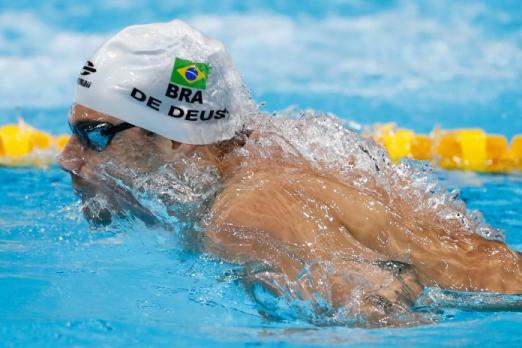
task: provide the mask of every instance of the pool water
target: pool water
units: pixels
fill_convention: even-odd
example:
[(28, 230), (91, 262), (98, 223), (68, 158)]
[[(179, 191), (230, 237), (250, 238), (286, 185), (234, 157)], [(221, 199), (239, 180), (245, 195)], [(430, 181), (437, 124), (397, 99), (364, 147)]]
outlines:
[[(522, 132), (522, 11), (517, 1), (493, 2), (409, 1), (297, 2), (262, 1), (192, 2), (111, 0), (92, 2), (88, 5), (72, 1), (0, 1), (0, 123), (13, 122), (21, 114), (31, 124), (54, 133), (67, 131), (66, 113), (73, 96), (75, 77), (88, 55), (104, 38), (125, 25), (182, 18), (224, 41), (256, 100), (264, 102), (266, 112), (293, 106), (333, 112), (341, 117), (366, 124), (392, 121), (420, 132), (428, 132), (436, 124), (446, 127), (476, 126), (509, 136)], [(436, 324), (409, 328), (369, 329), (313, 325), (301, 319), (274, 320), (265, 318), (240, 281), (241, 268), (184, 248), (177, 233), (122, 221), (101, 229), (90, 229), (83, 218), (68, 176), (55, 166), (47, 170), (0, 168), (0, 346), (258, 346), (333, 346), (522, 346), (522, 312), (478, 308), (450, 300), (437, 302), (441, 320)], [(522, 251), (522, 176), (438, 171), (434, 172), (446, 187), (457, 190), (470, 209), (480, 209), (487, 223), (504, 230), (507, 243)]]
[[(522, 342), (519, 329), (522, 322), (522, 313), (505, 311), (479, 311), (453, 305), (441, 309), (443, 314), (439, 323), (422, 327), (368, 330), (342, 327), (319, 327), (297, 319), (284, 321), (268, 320), (259, 314), (257, 305), (248, 295), (239, 279), (239, 267), (182, 249), (175, 233), (122, 223), (100, 230), (90, 230), (80, 213), (76, 198), (71, 192), (69, 178), (56, 167), (46, 171), (31, 169), (2, 169), (0, 193), (1, 236), (0, 241), (0, 336), (4, 346), (119, 346), (136, 345), (241, 346), (249, 344), (278, 344), (282, 346), (347, 344), (351, 346), (402, 345), (421, 345), (440, 346), (451, 345), (494, 346), (502, 344), (517, 346)], [(504, 229), (508, 243), (520, 250), (522, 246), (520, 227), (522, 178), (515, 176), (499, 176), (440, 172), (445, 184), (461, 188), (461, 196), (470, 206), (484, 212), (486, 220)]]

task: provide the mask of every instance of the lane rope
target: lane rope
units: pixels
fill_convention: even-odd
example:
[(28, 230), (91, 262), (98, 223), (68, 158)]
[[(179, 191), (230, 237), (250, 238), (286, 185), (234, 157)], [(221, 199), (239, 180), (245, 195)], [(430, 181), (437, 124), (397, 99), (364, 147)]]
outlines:
[[(453, 169), (495, 173), (508, 173), (514, 171), (522, 171), (522, 134), (515, 135), (509, 142), (505, 136), (497, 134), (487, 134), (484, 130), (477, 128), (447, 130), (436, 128), (429, 134), (419, 134), (410, 129), (400, 128), (394, 123), (372, 125), (364, 128), (363, 136), (370, 137), (385, 147), (394, 162), (398, 162), (403, 158), (430, 161), (433, 166), (449, 170)], [(54, 135), (35, 128), (21, 120), (16, 124), (9, 124), (0, 126), (0, 165), (12, 167), (23, 167), (32, 166), (44, 168), (55, 163), (57, 154), (62, 151), (71, 136), (66, 134)]]
[(409, 129), (399, 128), (393, 123), (371, 125), (365, 129), (363, 135), (371, 137), (377, 142), (385, 147), (394, 162), (398, 162), (403, 158), (430, 161), (434, 167), (451, 170), (452, 169), (494, 173), (508, 173), (514, 171), (522, 171), (522, 134), (515, 135), (509, 143), (505, 136), (497, 134), (488, 134), (480, 128), (474, 128), (447, 130), (436, 128), (429, 134), (418, 134)]
[(53, 135), (37, 129), (27, 124), (23, 120), (19, 120), (18, 124), (9, 124), (0, 126), (0, 165), (12, 167), (28, 167), (33, 166), (42, 168), (46, 168), (56, 162), (56, 157), (58, 153), (62, 151), (69, 139), (70, 135)]

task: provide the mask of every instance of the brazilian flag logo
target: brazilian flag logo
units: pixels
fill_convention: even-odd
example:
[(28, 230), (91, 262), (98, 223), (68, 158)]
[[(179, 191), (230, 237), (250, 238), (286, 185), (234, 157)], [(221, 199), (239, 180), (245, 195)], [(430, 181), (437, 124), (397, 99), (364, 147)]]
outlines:
[(175, 84), (185, 86), (196, 89), (206, 89), (206, 85), (208, 76), (211, 70), (210, 64), (204, 63), (196, 63), (186, 59), (176, 58), (170, 81)]

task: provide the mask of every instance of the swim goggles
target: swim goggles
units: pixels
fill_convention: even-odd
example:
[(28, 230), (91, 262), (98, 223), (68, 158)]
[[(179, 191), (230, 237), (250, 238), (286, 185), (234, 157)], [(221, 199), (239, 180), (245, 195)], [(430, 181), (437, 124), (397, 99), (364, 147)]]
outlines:
[(125, 122), (116, 125), (106, 122), (84, 121), (73, 124), (69, 123), (72, 133), (78, 137), (81, 144), (93, 150), (100, 152), (107, 148), (114, 136), (118, 133), (136, 126)]

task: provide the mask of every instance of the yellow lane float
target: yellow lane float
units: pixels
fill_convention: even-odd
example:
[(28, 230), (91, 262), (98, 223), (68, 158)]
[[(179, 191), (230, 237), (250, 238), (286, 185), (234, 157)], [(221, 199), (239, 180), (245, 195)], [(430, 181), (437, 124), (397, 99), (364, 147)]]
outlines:
[(431, 161), (433, 165), (445, 169), (472, 170), (482, 172), (505, 173), (514, 170), (522, 171), (522, 135), (513, 136), (510, 145), (504, 135), (488, 134), (481, 129), (463, 129), (451, 130), (435, 129), (429, 134), (416, 134), (413, 130), (397, 128), (394, 123), (388, 124), (377, 124), (366, 129), (365, 135), (373, 138), (386, 148), (392, 160), (396, 162), (405, 157), (414, 159)]
[(8, 124), (0, 127), (0, 165), (5, 166), (33, 166), (45, 168), (55, 162), (56, 155), (63, 149), (69, 138), (69, 135), (64, 135), (54, 136), (34, 128), (28, 125), (21, 119), (17, 124)]
[[(398, 128), (394, 123), (372, 125), (366, 129), (364, 135), (371, 137), (386, 148), (392, 160), (397, 162), (404, 158), (430, 161), (434, 167), (446, 169), (472, 170), (482, 172), (505, 173), (515, 170), (522, 171), (522, 134), (514, 136), (509, 144), (505, 136), (494, 134), (488, 134), (481, 129), (461, 129), (451, 130), (435, 129), (429, 134), (418, 134), (409, 129)], [(16, 124), (8, 124), (0, 127), (0, 166), (33, 166), (45, 168), (54, 163), (57, 155), (65, 146), (69, 139), (70, 135), (52, 135), (32, 127), (21, 120)]]

